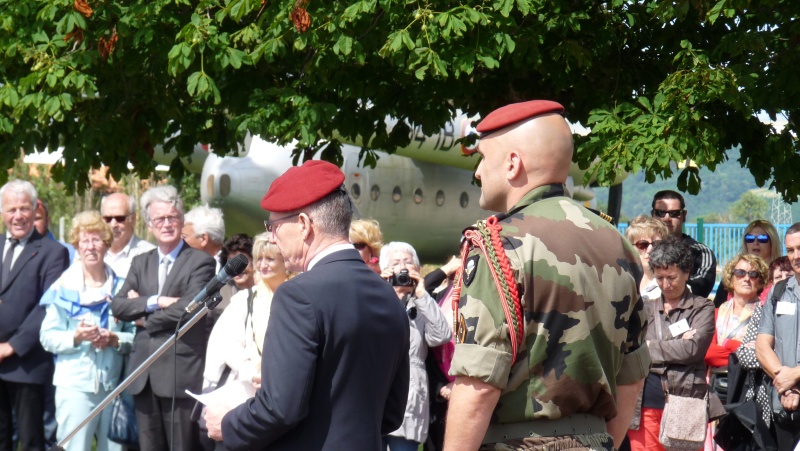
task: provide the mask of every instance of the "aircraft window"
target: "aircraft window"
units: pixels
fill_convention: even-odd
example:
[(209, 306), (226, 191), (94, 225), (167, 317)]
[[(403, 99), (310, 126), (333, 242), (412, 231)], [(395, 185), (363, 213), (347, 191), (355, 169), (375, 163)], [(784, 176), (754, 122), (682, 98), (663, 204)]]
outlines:
[(462, 208), (467, 208), (467, 207), (469, 203), (469, 197), (467, 193), (463, 191), (460, 197), (460, 204)]
[(214, 196), (214, 176), (212, 173), (207, 179), (207, 188), (208, 196), (211, 198), (215, 197)]
[(442, 190), (438, 190), (436, 194), (436, 205), (441, 207), (444, 203), (445, 199), (445, 195), (443, 191)]
[(223, 174), (220, 178), (219, 182), (220, 196), (222, 197), (226, 197), (230, 194), (231, 190), (231, 180), (229, 174)]
[(371, 189), (370, 196), (373, 201), (377, 201), (380, 195), (380, 189), (378, 185), (373, 185)]
[(399, 187), (395, 187), (392, 193), (392, 200), (395, 202), (399, 202), (402, 198), (402, 193), (400, 187), (398, 186)]
[(417, 188), (414, 193), (414, 202), (418, 204), (422, 202), (423, 198), (423, 193), (421, 189), (422, 188)]
[(358, 199), (360, 196), (360, 185), (356, 183), (353, 183), (351, 187), (350, 193), (353, 198), (354, 199)]

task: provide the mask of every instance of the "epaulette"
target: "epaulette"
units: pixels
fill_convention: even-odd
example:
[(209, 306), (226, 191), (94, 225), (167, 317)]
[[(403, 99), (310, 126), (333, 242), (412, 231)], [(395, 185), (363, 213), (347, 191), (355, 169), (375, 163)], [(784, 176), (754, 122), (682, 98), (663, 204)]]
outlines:
[(597, 215), (609, 223), (613, 225), (616, 225), (613, 217), (601, 211), (595, 209), (589, 208), (588, 209), (588, 210)]

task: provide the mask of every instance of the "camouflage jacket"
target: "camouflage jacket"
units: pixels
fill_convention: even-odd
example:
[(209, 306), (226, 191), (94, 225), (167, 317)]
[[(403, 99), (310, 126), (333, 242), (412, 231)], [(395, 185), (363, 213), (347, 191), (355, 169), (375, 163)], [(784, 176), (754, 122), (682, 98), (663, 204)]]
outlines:
[(472, 377), (501, 389), (502, 393), (492, 419), (493, 423), (521, 422), (533, 419), (555, 419), (575, 413), (585, 413), (608, 419), (616, 416), (615, 387), (641, 381), (648, 373), (650, 358), (645, 342), (644, 311), (638, 288), (642, 273), (638, 254), (616, 228), (571, 199), (563, 185), (555, 184), (536, 188), (523, 197), (511, 211), (498, 217), (501, 227), (500, 238), (516, 280), (524, 314), (524, 342), (520, 345), (513, 368), (509, 332), (503, 309), (498, 300), (498, 291), (485, 258), (479, 249), (471, 249), (462, 273), (462, 289), (456, 326), (456, 347), (450, 370), (451, 375)]

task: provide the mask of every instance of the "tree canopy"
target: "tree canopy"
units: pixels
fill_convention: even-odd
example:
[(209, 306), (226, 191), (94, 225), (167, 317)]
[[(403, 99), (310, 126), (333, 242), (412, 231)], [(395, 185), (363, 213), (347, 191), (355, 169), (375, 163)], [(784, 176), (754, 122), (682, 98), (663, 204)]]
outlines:
[[(410, 142), (410, 124), (433, 134), (457, 111), (484, 115), (502, 104), (537, 98), (555, 99), (566, 106), (568, 119), (591, 128), (593, 133), (578, 139), (575, 159), (603, 184), (612, 181), (616, 171), (645, 171), (647, 180), (671, 175), (676, 161), (690, 160), (711, 169), (726, 159), (726, 149), (741, 145), (740, 163), (752, 172), (760, 186), (770, 181), (789, 202), (798, 199), (800, 188), (793, 180), (800, 167), (796, 137), (800, 91), (796, 78), (800, 68), (800, 2), (789, 0), (493, 0), (489, 1), (375, 0), (338, 1), (303, 0), (0, 0), (0, 169), (10, 167), (20, 150), (64, 147), (64, 162), (53, 169), (56, 179), (84, 186), (88, 169), (106, 163), (115, 178), (127, 172), (128, 160), (142, 176), (152, 171), (154, 144), (187, 156), (197, 142), (208, 143), (221, 154), (243, 142), (248, 131), (272, 142), (296, 144), (298, 158), (308, 158), (321, 148), (325, 159), (339, 161), (341, 144), (330, 136), (367, 137), (369, 148), (391, 151)], [(679, 179), (679, 188), (695, 193), (701, 187), (698, 169), (688, 164)], [(755, 117), (761, 111), (774, 120), (783, 116), (789, 123), (779, 131)], [(361, 154), (366, 164), (374, 163), (375, 155), (366, 147)], [(385, 117), (399, 118), (399, 126), (387, 131)], [(177, 158), (171, 169), (178, 176), (183, 170)]]

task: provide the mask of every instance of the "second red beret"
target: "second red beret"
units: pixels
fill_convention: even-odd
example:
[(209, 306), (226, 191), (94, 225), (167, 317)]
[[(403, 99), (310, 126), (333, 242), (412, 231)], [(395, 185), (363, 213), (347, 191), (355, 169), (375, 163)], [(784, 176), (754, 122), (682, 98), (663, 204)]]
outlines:
[(483, 136), (521, 121), (529, 119), (547, 113), (557, 113), (562, 114), (565, 108), (559, 103), (547, 100), (534, 100), (506, 105), (493, 111), (488, 115), (477, 125), (476, 130)]

